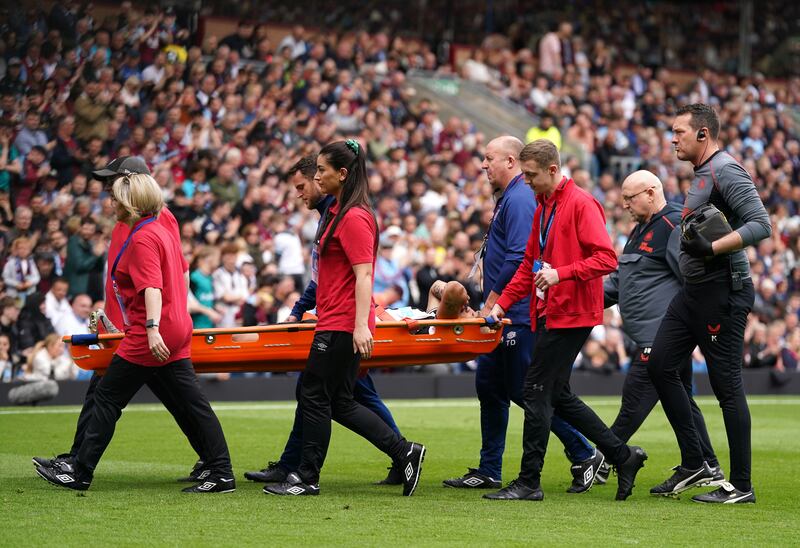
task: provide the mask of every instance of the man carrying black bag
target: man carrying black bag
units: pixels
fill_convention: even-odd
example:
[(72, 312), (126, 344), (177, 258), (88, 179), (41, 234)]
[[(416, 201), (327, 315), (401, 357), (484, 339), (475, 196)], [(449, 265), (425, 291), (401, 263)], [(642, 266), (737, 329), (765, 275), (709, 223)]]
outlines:
[[(771, 235), (770, 221), (749, 174), (728, 154), (720, 150), (718, 143), (719, 119), (711, 107), (703, 104), (693, 104), (678, 109), (673, 126), (673, 142), (678, 159), (694, 163), (695, 176), (683, 207), (680, 270), (687, 282), (670, 303), (654, 341), (648, 370), (676, 435), (683, 460), (671, 477), (650, 491), (655, 495), (673, 495), (692, 487), (707, 485), (714, 479), (712, 470), (704, 459), (699, 436), (693, 421), (689, 398), (680, 377), (681, 363), (698, 345), (706, 358), (710, 383), (722, 409), (730, 451), (730, 480), (712, 492), (693, 497), (693, 501), (705, 503), (754, 503), (755, 498), (750, 479), (751, 475), (750, 415), (743, 388), (741, 375), (744, 329), (755, 298), (745, 248)], [(725, 219), (734, 230), (727, 233)], [(711, 203), (726, 219), (709, 207)]]

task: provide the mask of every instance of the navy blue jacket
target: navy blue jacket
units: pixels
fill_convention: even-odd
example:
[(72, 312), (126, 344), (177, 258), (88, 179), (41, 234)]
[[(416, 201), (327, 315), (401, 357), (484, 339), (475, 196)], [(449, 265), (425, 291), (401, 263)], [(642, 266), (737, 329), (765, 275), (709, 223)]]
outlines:
[[(486, 300), (491, 290), (500, 295), (511, 279), (522, 261), (533, 224), (534, 214), (537, 205), (534, 193), (525, 182), (521, 173), (511, 181), (496, 204), (493, 219), (489, 229), (486, 251), (483, 261), (483, 298)], [(530, 325), (529, 296), (513, 304), (506, 314), (513, 324)]]
[[(290, 314), (300, 320), (305, 312), (316, 307), (316, 291), (317, 287), (316, 278), (316, 270), (318, 266), (318, 250), (315, 241), (312, 250), (312, 280), (310, 281), (303, 294), (298, 300), (292, 310)], [(335, 200), (334, 196), (326, 195), (318, 202), (315, 208), (320, 214), (320, 219), (318, 223), (318, 230), (325, 217), (326, 212)]]

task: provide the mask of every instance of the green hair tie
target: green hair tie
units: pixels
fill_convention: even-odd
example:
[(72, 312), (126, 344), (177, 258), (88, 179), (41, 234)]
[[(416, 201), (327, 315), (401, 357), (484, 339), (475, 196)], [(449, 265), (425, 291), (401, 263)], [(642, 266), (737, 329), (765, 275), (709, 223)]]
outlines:
[(358, 156), (360, 147), (358, 142), (356, 140), (352, 139), (347, 139), (345, 142), (347, 146), (351, 149), (356, 156)]

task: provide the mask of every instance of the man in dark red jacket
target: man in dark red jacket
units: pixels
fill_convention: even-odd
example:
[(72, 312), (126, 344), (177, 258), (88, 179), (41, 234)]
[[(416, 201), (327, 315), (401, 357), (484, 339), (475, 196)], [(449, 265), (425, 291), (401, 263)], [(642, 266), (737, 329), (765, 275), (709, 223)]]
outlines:
[(524, 405), (523, 457), (519, 477), (497, 493), (486, 494), (484, 498), (506, 500), (543, 500), (540, 479), (554, 410), (593, 442), (617, 468), (618, 478), (617, 500), (625, 500), (631, 493), (635, 476), (648, 456), (640, 447), (628, 446), (609, 430), (599, 417), (570, 391), (569, 380), (574, 360), (595, 325), (602, 323), (603, 309), (603, 275), (611, 272), (617, 267), (617, 259), (606, 229), (602, 206), (590, 195), (561, 174), (559, 155), (554, 143), (541, 138), (525, 146), (519, 157), (523, 175), (536, 194), (538, 205), (523, 261), (492, 310), (493, 315), (502, 317), (512, 304), (529, 295), (532, 325), (536, 338), (532, 362), (527, 373), (524, 386)]

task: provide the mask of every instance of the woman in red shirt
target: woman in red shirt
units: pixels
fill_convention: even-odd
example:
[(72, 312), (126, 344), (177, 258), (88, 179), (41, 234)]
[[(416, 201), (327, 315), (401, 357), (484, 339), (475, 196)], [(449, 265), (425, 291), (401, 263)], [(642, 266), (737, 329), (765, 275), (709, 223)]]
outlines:
[(319, 475), (326, 456), (331, 434), (331, 418), (367, 439), (397, 462), (402, 464), (404, 489), (402, 495), (411, 496), (417, 486), (425, 453), (425, 446), (405, 440), (376, 415), (353, 399), (353, 391), (361, 358), (369, 358), (372, 352), (375, 318), (372, 292), (378, 228), (369, 200), (365, 153), (357, 141), (350, 139), (327, 144), (318, 154), (315, 178), (323, 193), (334, 196), (335, 200), (320, 226), (316, 239), (320, 250), (318, 286), (316, 296), (318, 322), (300, 388), (300, 402), (303, 412), (303, 446), (301, 462), (297, 472), (290, 473), (284, 483), (265, 486), (264, 491), (269, 494), (284, 495), (319, 495)]
[(186, 488), (184, 492), (232, 492), (235, 488), (228, 449), (219, 421), (199, 387), (190, 359), (192, 323), (187, 310), (187, 293), (186, 268), (177, 236), (161, 223), (154, 222), (164, 206), (161, 189), (149, 174), (130, 174), (115, 181), (111, 192), (116, 203), (118, 219), (131, 227), (130, 233), (110, 266), (113, 294), (121, 310), (125, 336), (96, 390), (94, 408), (83, 440), (72, 465), (67, 469), (62, 466), (38, 466), (37, 471), (44, 479), (57, 485), (79, 490), (88, 489), (96, 466), (111, 440), (122, 410), (144, 384), (156, 377), (185, 408), (193, 429), (207, 443), (205, 468), (211, 473), (196, 485)]

